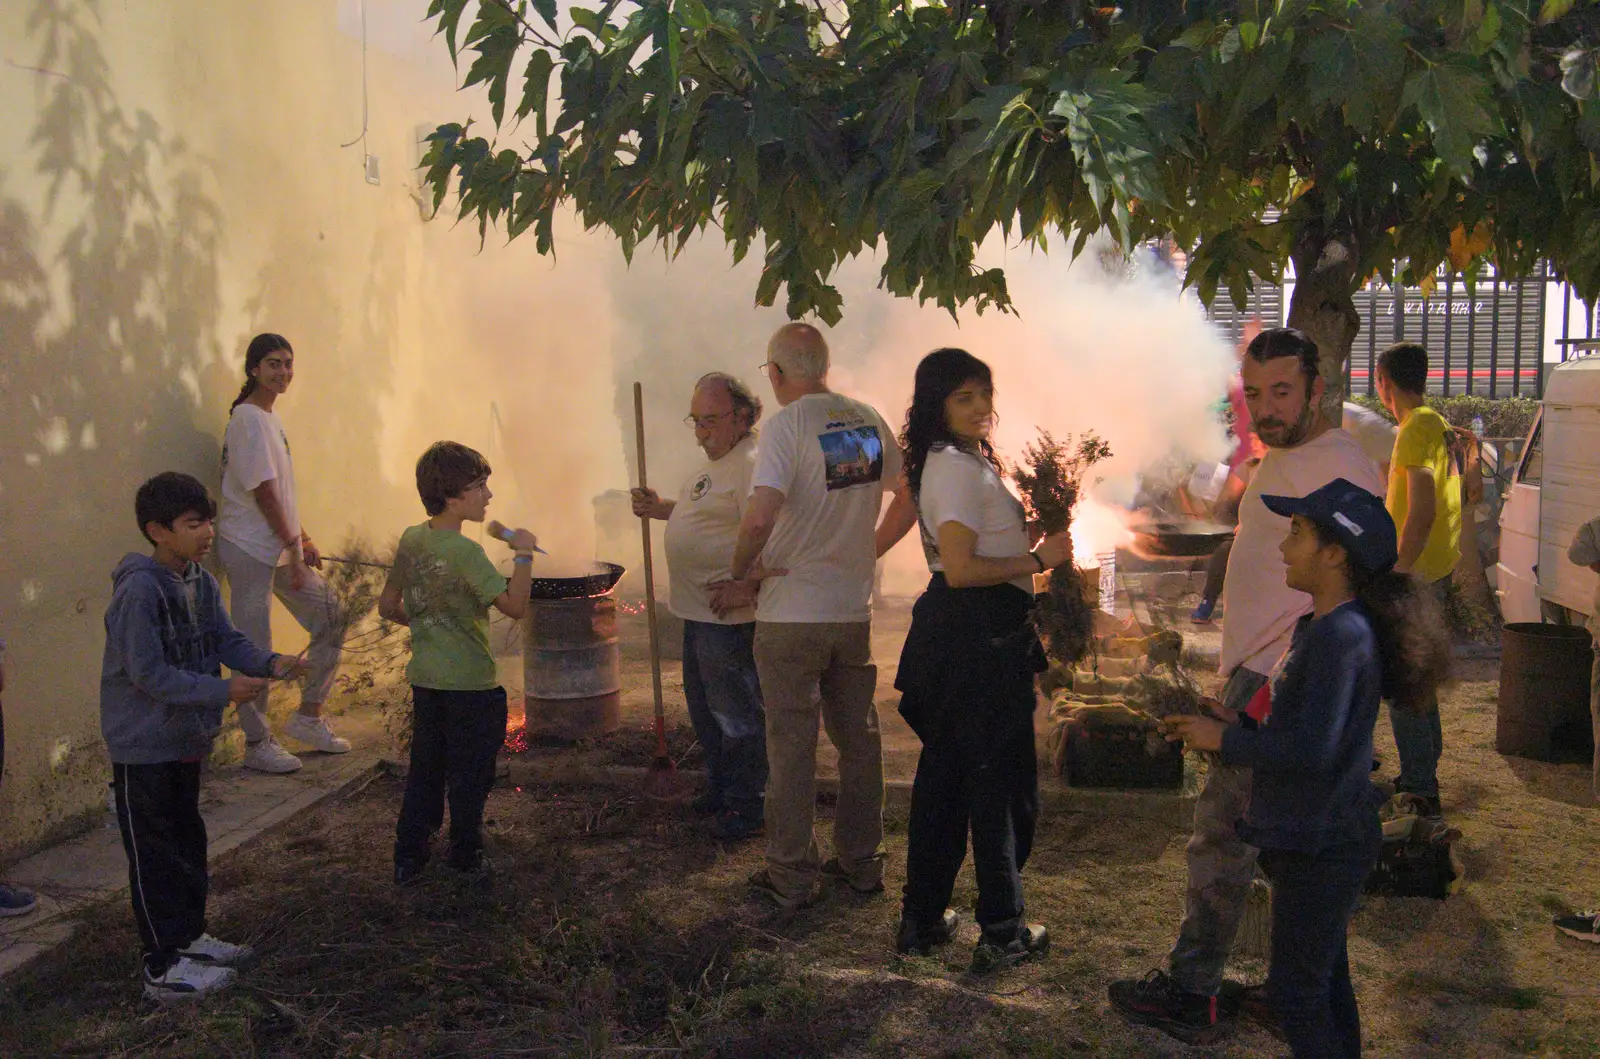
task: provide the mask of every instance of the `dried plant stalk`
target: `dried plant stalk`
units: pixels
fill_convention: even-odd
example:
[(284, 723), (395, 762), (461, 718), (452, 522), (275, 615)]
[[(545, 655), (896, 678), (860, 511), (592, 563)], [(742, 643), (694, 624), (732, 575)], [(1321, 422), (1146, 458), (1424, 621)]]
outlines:
[[(1071, 436), (1060, 442), (1048, 431), (1041, 430), (1037, 441), (1024, 447), (1023, 462), (1012, 474), (1019, 487), (1027, 514), (1047, 535), (1065, 532), (1070, 528), (1072, 512), (1080, 496), (1084, 475), (1094, 464), (1112, 455), (1109, 446), (1093, 431), (1081, 434), (1074, 448)], [(1068, 558), (1051, 571), (1047, 592), (1035, 611), (1035, 623), (1051, 657), (1070, 666), (1086, 654), (1093, 640), (1093, 609), (1085, 598), (1085, 583), (1069, 547)]]

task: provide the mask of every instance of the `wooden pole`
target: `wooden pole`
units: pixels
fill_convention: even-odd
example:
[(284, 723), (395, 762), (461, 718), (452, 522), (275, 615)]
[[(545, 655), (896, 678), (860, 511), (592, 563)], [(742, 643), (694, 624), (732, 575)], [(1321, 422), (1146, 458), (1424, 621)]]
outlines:
[[(662, 686), (659, 635), (654, 588), (652, 542), (649, 516), (643, 516), (641, 520), (642, 546), (649, 645), (658, 745), (658, 752), (664, 752), (664, 703)], [(642, 386), (637, 380), (633, 385), (639, 488), (647, 489), (647, 474)]]

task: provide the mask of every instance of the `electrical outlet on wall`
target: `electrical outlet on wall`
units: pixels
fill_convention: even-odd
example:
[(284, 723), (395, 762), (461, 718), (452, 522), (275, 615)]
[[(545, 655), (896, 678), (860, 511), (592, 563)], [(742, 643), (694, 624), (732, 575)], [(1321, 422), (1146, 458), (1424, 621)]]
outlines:
[(380, 167), (379, 158), (376, 154), (367, 153), (364, 159), (365, 180), (369, 183), (375, 185), (380, 185)]

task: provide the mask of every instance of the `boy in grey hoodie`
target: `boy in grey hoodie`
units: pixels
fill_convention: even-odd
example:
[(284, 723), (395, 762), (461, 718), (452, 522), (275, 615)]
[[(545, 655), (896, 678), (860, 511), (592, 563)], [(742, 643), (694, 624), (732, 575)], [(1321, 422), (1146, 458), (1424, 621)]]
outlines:
[[(198, 564), (214, 538), (215, 505), (203, 485), (189, 475), (167, 471), (142, 484), (136, 497), (136, 517), (142, 533), (154, 545), (152, 556), (128, 553), (113, 572), (114, 592), (105, 620), (107, 636), (101, 683), (101, 727), (112, 764), (117, 817), (129, 863), (132, 906), (145, 951), (143, 977), (145, 996), (163, 1003), (195, 998), (229, 985), (249, 950), (205, 934), (205, 905), (208, 886), (206, 828), (199, 810), (200, 774), (228, 702), (250, 701), (266, 687), (269, 677), (287, 678), (304, 668), (303, 663), (257, 648), (232, 626), (223, 607), (216, 579)], [(237, 673), (229, 680), (219, 675), (222, 663)]]

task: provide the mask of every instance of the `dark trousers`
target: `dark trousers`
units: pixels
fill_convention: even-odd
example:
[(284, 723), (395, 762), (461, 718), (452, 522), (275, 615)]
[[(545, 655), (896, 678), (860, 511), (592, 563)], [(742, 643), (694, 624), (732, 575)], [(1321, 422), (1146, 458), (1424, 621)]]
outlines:
[(419, 865), (428, 862), (431, 836), (442, 827), (447, 796), (450, 810), (448, 863), (466, 869), (474, 868), (482, 848), (482, 820), (485, 803), (495, 777), (495, 758), (506, 737), (507, 697), (503, 687), (480, 691), (449, 691), (413, 686), (414, 718), (407, 783), (396, 829), (395, 862)]
[(206, 828), (199, 809), (201, 762), (166, 762), (154, 764), (113, 764), (113, 788), (119, 827), (128, 861), (132, 907), (150, 973), (161, 974), (177, 959), (177, 953), (204, 933), (208, 885)]
[[(1392, 732), (1399, 757), (1400, 769), (1395, 785), (1396, 791), (1436, 799), (1439, 795), (1437, 771), (1442, 754), (1442, 725), (1436, 691), (1430, 691), (1420, 701), (1410, 702), (1391, 701), (1389, 712)], [(1449, 578), (1443, 578), (1429, 586), (1442, 607), (1448, 589)]]
[(974, 712), (971, 723), (947, 725), (921, 752), (913, 787), (909, 822), (904, 914), (925, 927), (937, 923), (950, 900), (957, 875), (966, 856), (969, 827), (978, 893), (975, 917), (987, 940), (1009, 943), (1023, 924), (1024, 905), (1020, 874), (1031, 852), (1038, 809), (1035, 741), (1030, 714), (999, 724)]
[(1347, 930), (1364, 882), (1376, 862), (1382, 836), (1375, 825), (1369, 838), (1332, 847), (1316, 855), (1282, 850), (1262, 850), (1259, 862), (1272, 883), (1272, 948), (1267, 991), (1296, 1059), (1358, 1059), (1361, 1051), (1360, 1020), (1348, 965)]
[(1220, 598), (1224, 587), (1227, 568), (1235, 537), (1229, 536), (1214, 550), (1207, 563), (1205, 581), (1202, 595), (1203, 599), (1214, 602)]
[(685, 620), (682, 674), (689, 715), (707, 762), (709, 792), (722, 807), (757, 821), (762, 821), (768, 771), (766, 749), (766, 720), (753, 651), (755, 623), (728, 625)]

